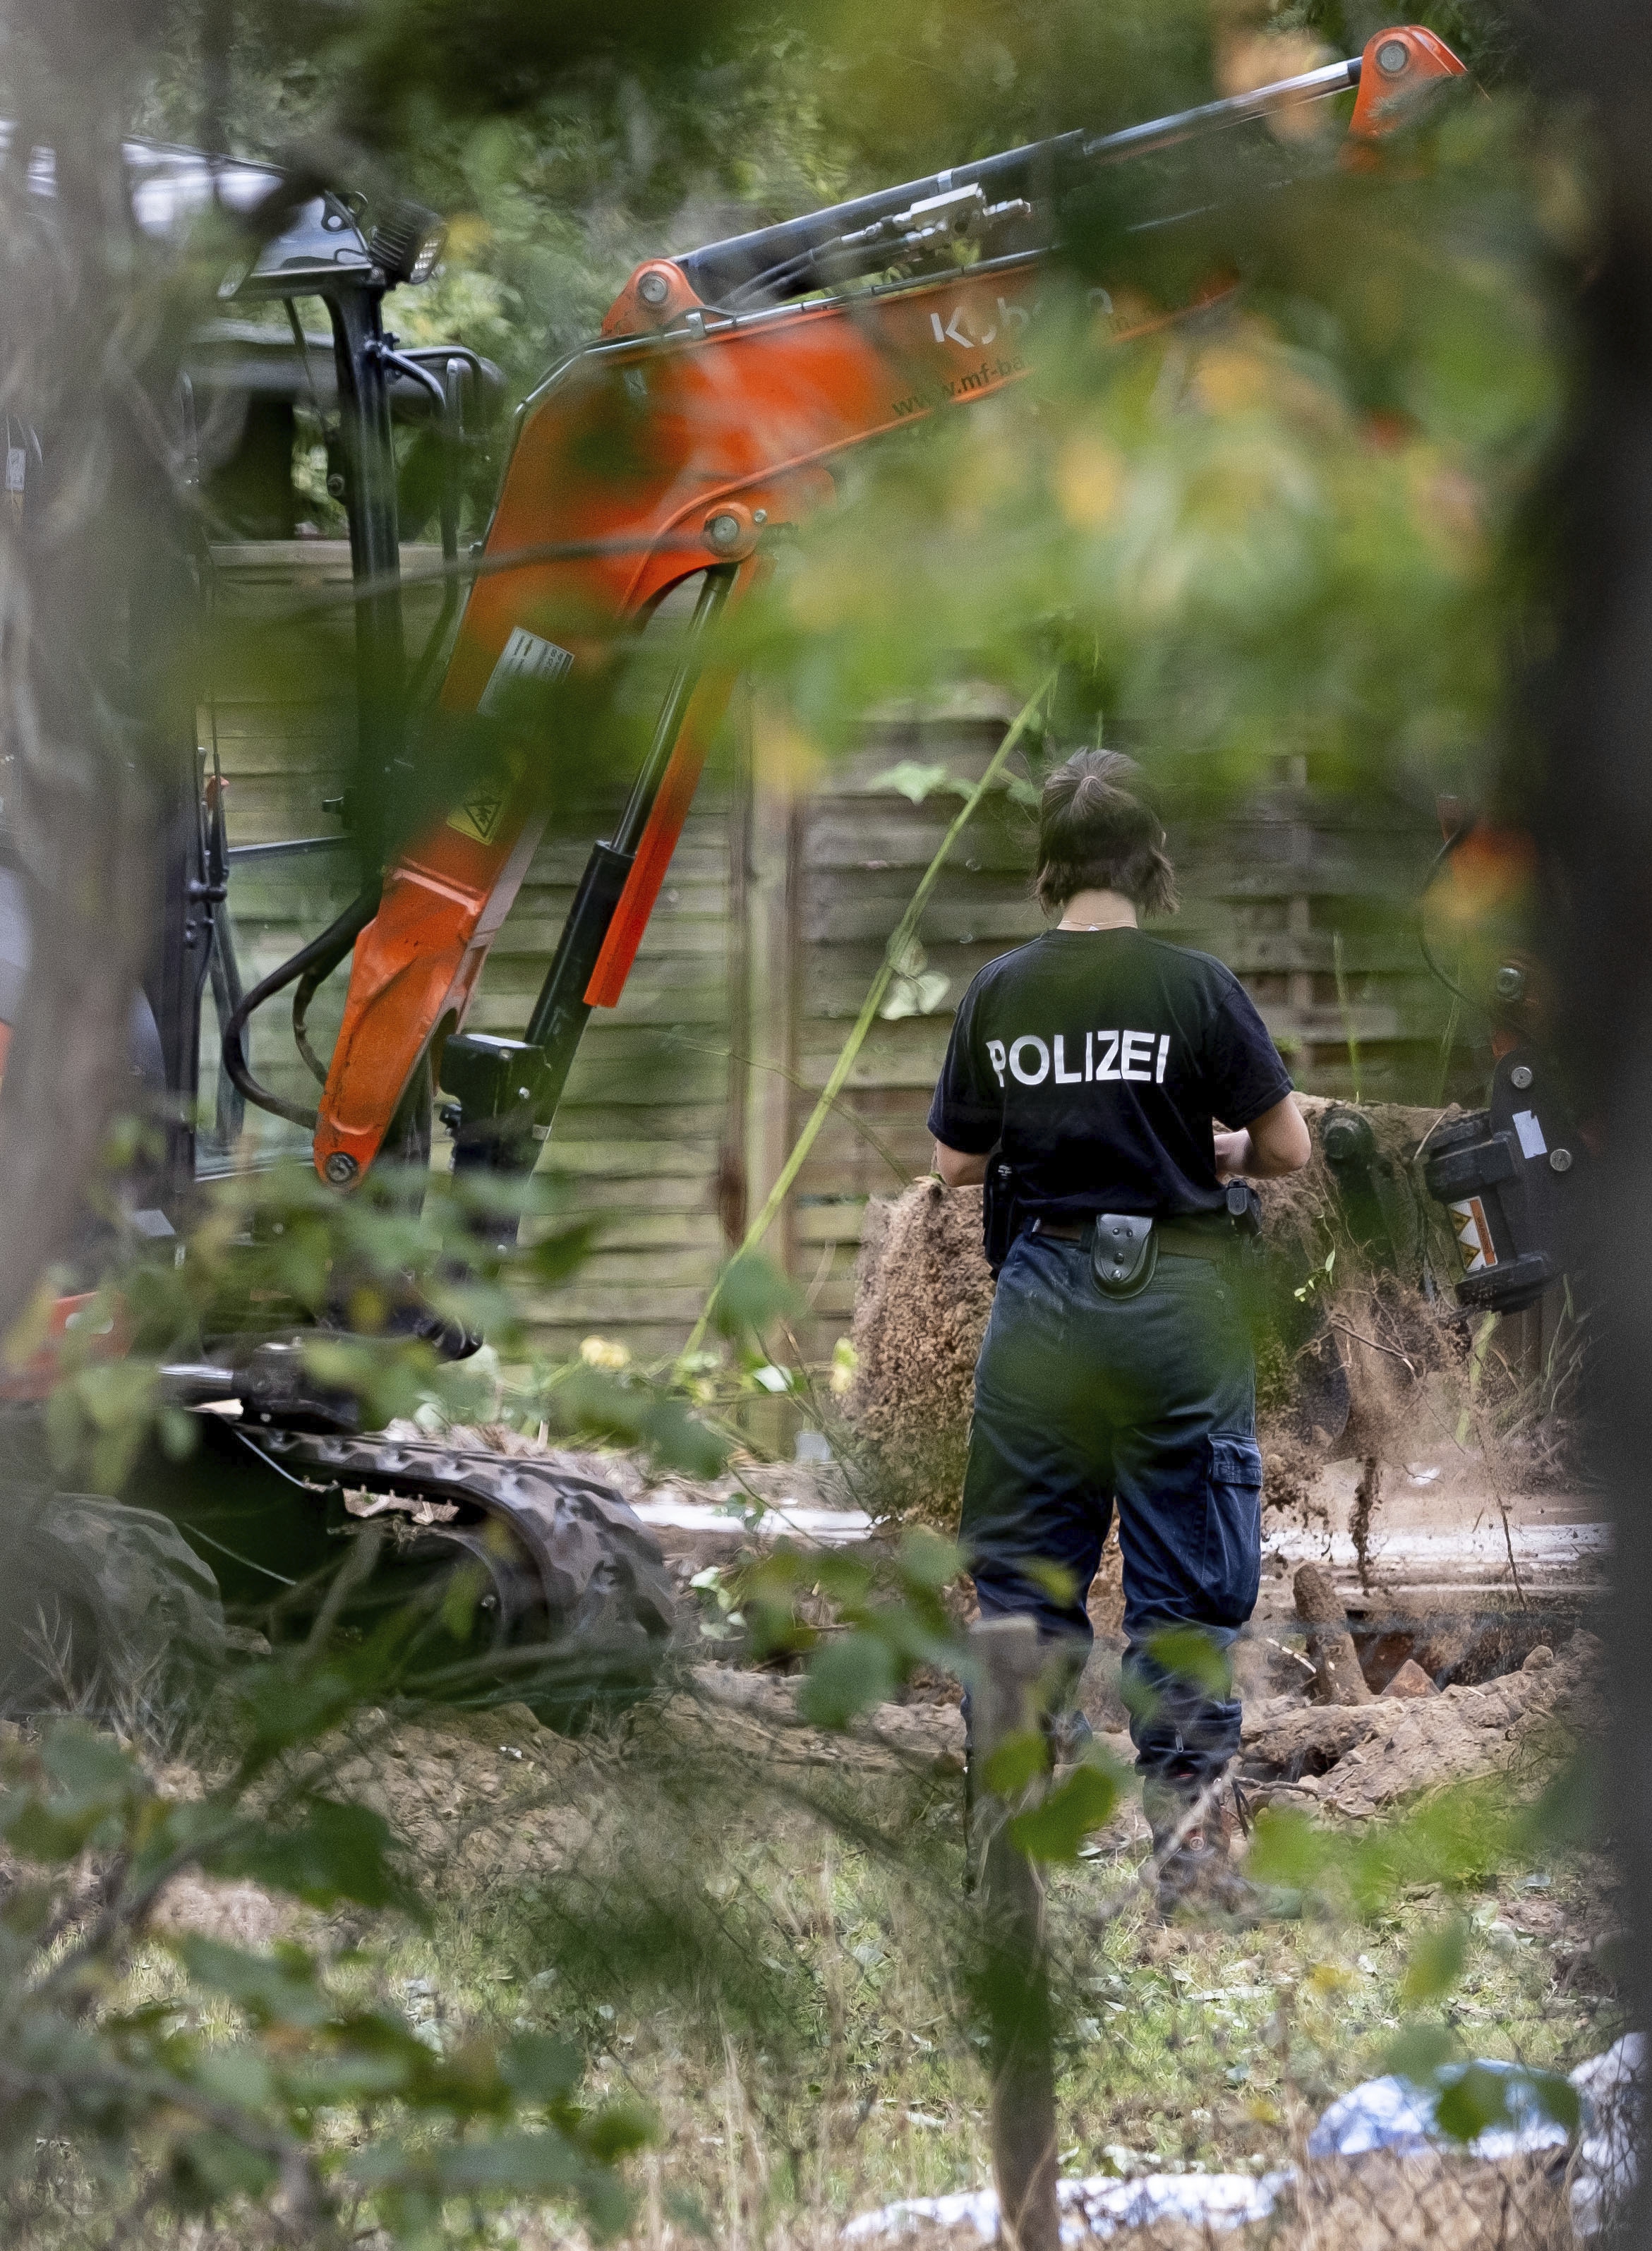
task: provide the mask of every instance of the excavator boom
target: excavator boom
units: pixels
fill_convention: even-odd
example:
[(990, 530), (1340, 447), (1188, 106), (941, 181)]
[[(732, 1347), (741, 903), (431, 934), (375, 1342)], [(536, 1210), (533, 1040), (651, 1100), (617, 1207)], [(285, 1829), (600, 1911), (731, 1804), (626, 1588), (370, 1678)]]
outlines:
[[(347, 1188), (375, 1159), (420, 1059), (435, 1045), (441, 1085), (456, 1101), (455, 1164), (527, 1173), (550, 1124), (589, 1010), (618, 1004), (732, 682), (703, 661), (712, 620), (749, 592), (775, 532), (801, 523), (833, 496), (833, 467), (848, 450), (942, 412), (993, 397), (1024, 377), (1036, 346), (1040, 269), (1064, 182), (1281, 108), (1356, 89), (1353, 145), (1379, 136), (1407, 97), (1464, 69), (1433, 34), (1413, 26), (1379, 33), (1358, 58), (1107, 137), (1071, 134), (636, 269), (589, 348), (571, 357), (527, 403), (438, 701), (449, 720), (498, 717), (496, 759), (455, 809), (410, 845), (386, 873), (376, 914), (356, 938), (350, 989), (313, 1141), (323, 1177)], [(611, 673), (627, 637), (674, 586), (698, 577), (703, 585), (689, 646), (620, 829), (595, 848), (524, 1040), (470, 1035), (462, 1029), (485, 958), (531, 862), (545, 817), (548, 774), (524, 727), (524, 683), (597, 682)], [(927, 255), (968, 233), (982, 246), (975, 264), (849, 291), (846, 283)], [(1098, 290), (1102, 322), (1120, 341), (1158, 322), (1119, 319)]]

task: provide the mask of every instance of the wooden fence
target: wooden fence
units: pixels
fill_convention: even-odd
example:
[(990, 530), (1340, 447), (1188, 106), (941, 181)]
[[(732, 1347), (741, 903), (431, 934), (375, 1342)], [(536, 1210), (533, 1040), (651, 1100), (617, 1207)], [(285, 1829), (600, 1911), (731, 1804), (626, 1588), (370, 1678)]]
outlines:
[[(942, 768), (959, 783), (979, 778), (1009, 716), (1002, 697), (961, 693), (949, 710), (868, 721), (852, 753), (829, 762), (813, 756), (783, 717), (739, 696), (621, 1003), (593, 1019), (546, 1154), (573, 1209), (600, 1222), (594, 1254), (573, 1283), (531, 1307), (546, 1347), (563, 1353), (598, 1333), (651, 1360), (680, 1349), (723, 1259), (765, 1197), (829, 1071), (894, 928), (958, 804), (944, 789), (915, 802), (887, 777), (892, 768)], [(1435, 1100), (1442, 1089), (1446, 1002), (1419, 960), (1411, 905), (1435, 843), (1426, 814), (1391, 800), (1352, 804), (1319, 794), (1299, 766), (1221, 819), (1178, 822), (1172, 836), (1186, 904), (1166, 934), (1218, 952), (1246, 980), (1304, 1090), (1349, 1094), (1371, 1098)], [(809, 1301), (802, 1348), (822, 1358), (848, 1325), (862, 1219), (869, 1195), (891, 1192), (927, 1167), (925, 1116), (955, 1003), (980, 966), (1043, 926), (1029, 894), (1031, 818), (1007, 795), (994, 795), (966, 832), (927, 908), (920, 938), (777, 1223), (768, 1248)], [(325, 832), (321, 800), (341, 786), (348, 648), (341, 634), (330, 676), (283, 666), (255, 639), (214, 714), (237, 845)], [(593, 836), (618, 810), (598, 797), (543, 842), (491, 956), (470, 1022), (476, 1029), (520, 1033)], [(347, 577), (342, 553), (315, 542), (226, 553), (219, 572), (229, 609), (261, 615), (273, 589)], [(316, 910), (316, 869), (282, 898), (267, 866), (237, 863), (236, 897), (263, 915), (251, 970), (262, 974)], [(285, 1018), (272, 1008), (254, 1053), (284, 1069)]]

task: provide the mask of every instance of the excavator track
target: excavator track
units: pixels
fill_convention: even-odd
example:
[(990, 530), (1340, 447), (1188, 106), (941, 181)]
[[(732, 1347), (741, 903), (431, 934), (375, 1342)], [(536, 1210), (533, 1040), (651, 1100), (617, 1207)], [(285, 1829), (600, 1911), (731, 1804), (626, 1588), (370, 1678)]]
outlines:
[(385, 1668), (374, 1690), (462, 1706), (523, 1700), (552, 1724), (572, 1728), (646, 1694), (658, 1677), (674, 1629), (672, 1583), (655, 1539), (612, 1487), (544, 1459), (202, 1413), (201, 1444), (181, 1461), (149, 1446), (116, 1495), (66, 1493), (58, 1486), (42, 1413), (26, 1406), (0, 1409), (0, 1442), (15, 1519), (0, 1606), (0, 1713), (55, 1708), (66, 1694), (83, 1708), (117, 1713), (136, 1699), (166, 1704), (212, 1687), (233, 1650), (307, 1637), (365, 1532), (375, 1533), (371, 1572), (351, 1574), (335, 1624), (355, 1641), (380, 1633)]
[[(385, 1567), (375, 1570), (358, 1610), (368, 1617), (397, 1603), (435, 1597), (445, 1613), (444, 1628), (410, 1685), (462, 1703), (514, 1695), (559, 1722), (645, 1693), (657, 1673), (673, 1629), (673, 1592), (662, 1553), (650, 1534), (613, 1488), (540, 1459), (427, 1444), (274, 1429), (236, 1433), (244, 1446), (288, 1478), (344, 1499), (346, 1532), (379, 1521), (390, 1531)], [(469, 1631), (457, 1631), (450, 1594), (456, 1584)]]

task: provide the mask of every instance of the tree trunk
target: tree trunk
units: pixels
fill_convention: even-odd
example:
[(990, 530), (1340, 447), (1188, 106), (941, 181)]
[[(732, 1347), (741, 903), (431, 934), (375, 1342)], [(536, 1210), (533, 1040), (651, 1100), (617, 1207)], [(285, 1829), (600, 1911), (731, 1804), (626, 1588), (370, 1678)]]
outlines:
[[(182, 292), (157, 282), (131, 216), (121, 148), (139, 63), (155, 28), (153, 7), (87, 0), (38, 0), (11, 9), (8, 58), (17, 116), (0, 181), (0, 240), (6, 329), (0, 384), (10, 447), (23, 437), (27, 466), (21, 508), (8, 506), (0, 536), (0, 729), (5, 756), (4, 805), (31, 897), (31, 964), (0, 1096), (0, 1340), (11, 1333), (71, 1237), (114, 1119), (128, 1091), (132, 1007), (154, 924), (150, 744), (134, 683), (153, 654), (132, 648), (130, 590), (174, 518), (163, 413), (181, 339)], [(52, 150), (53, 194), (49, 203), (25, 186), (32, 149)]]
[[(1628, 1950), (1633, 2020), (1645, 2027), (1652, 2001), (1652, 1512), (1646, 1500), (1652, 1440), (1652, 1213), (1644, 1143), (1652, 1107), (1652, 55), (1643, 11), (1616, 0), (1579, 0), (1562, 15), (1533, 16), (1533, 66), (1593, 101), (1609, 191), (1605, 238), (1581, 303), (1584, 357), (1569, 447), (1547, 494), (1558, 532), (1562, 594), (1557, 654), (1535, 688), (1537, 821), (1561, 984), (1555, 1024), (1567, 1051), (1582, 1113), (1601, 1134), (1593, 1204), (1601, 1216), (1592, 1274), (1595, 1347), (1589, 1419), (1613, 1511), (1614, 1553), (1607, 1614), (1610, 1743), (1605, 1804), (1634, 1942)], [(1638, 2213), (1621, 2240), (1652, 2241), (1652, 2185), (1643, 2148)]]

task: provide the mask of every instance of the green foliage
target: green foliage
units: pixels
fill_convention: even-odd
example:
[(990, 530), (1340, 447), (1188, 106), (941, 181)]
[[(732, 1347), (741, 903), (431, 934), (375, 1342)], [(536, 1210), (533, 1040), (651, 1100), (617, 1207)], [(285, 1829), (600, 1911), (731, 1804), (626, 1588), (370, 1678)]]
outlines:
[(1401, 1988), (1401, 2000), (1409, 2008), (1435, 2001), (1455, 1985), (1461, 1974), (1467, 1956), (1469, 1927), (1466, 1917), (1457, 1915), (1422, 1934), (1413, 1948)]
[(1203, 1693), (1218, 1698), (1232, 1695), (1232, 1664), (1226, 1651), (1197, 1626), (1173, 1625), (1155, 1631), (1146, 1640), (1146, 1652), (1152, 1662), (1167, 1674), (1193, 1683)]
[(753, 1250), (732, 1260), (723, 1270), (718, 1280), (715, 1313), (716, 1326), (725, 1337), (740, 1338), (750, 1333), (760, 1339), (776, 1321), (795, 1319), (803, 1309), (800, 1292), (766, 1255)]
[(91, 1844), (109, 1844), (145, 1811), (152, 1793), (142, 1770), (116, 1747), (77, 1722), (66, 1722), (52, 1731), (37, 1756), (17, 1762), (11, 1785), (0, 1798), (0, 1832), (17, 1853), (43, 1866), (70, 1861)]
[(1477, 2061), (1445, 2067), (1434, 2073), (1434, 2116), (1441, 2130), (1452, 2138), (1466, 2144), (1488, 2130), (1516, 2125), (1527, 2100), (1540, 2114), (1570, 2132), (1576, 2131), (1581, 2113), (1578, 2092), (1561, 2074), (1496, 2068)]
[(364, 1808), (317, 1798), (310, 1801), (300, 1822), (288, 1829), (260, 1828), (212, 1850), (203, 1863), (219, 1874), (247, 1877), (317, 1907), (330, 1907), (347, 1899), (373, 1908), (401, 1903), (406, 1896), (389, 1864), (390, 1832), (382, 1817)]
[(1032, 1859), (1042, 1861), (1076, 1861), (1085, 1839), (1107, 1822), (1118, 1804), (1121, 1783), (1114, 1763), (1098, 1752), (1077, 1764), (1069, 1775), (1052, 1788), (1038, 1805), (1012, 1817), (1009, 1832), (1013, 1841)]
[(663, 1465), (704, 1479), (718, 1476), (727, 1460), (728, 1446), (677, 1397), (635, 1374), (616, 1375), (573, 1361), (562, 1368), (546, 1371), (541, 1382), (524, 1393), (520, 1409), (526, 1419), (538, 1409), (551, 1426), (567, 1437), (645, 1448)]
[(1050, 1750), (1041, 1728), (1027, 1728), (1006, 1736), (996, 1748), (983, 1768), (982, 1779), (994, 1794), (1012, 1802), (1050, 1770)]
[(1389, 2046), (1385, 2061), (1394, 2074), (1415, 2084), (1424, 2086), (1433, 2083), (1442, 2070), (1459, 2058), (1459, 2042), (1441, 2024), (1427, 2021), (1408, 2023)]
[[(918, 806), (937, 793), (968, 800), (976, 785), (955, 774), (944, 765), (905, 758), (872, 779), (871, 787), (895, 790)], [(994, 785), (995, 793), (1025, 809), (1037, 809), (1038, 790), (1023, 776), (1006, 772)]]
[(829, 1643), (814, 1657), (798, 1700), (799, 1714), (815, 1725), (838, 1730), (847, 1726), (853, 1718), (889, 1700), (898, 1686), (897, 1657), (890, 1638), (876, 1631), (859, 1630)]
[[(88, 1857), (97, 1881), (89, 1909), (67, 1908), (60, 1881), (12, 1887), (0, 1942), (0, 2008), (8, 2033), (0, 2073), (0, 2189), (31, 2169), (41, 2126), (99, 2150), (104, 2191), (182, 2210), (246, 2214), (276, 2196), (316, 2230), (329, 2230), (346, 2206), (396, 2243), (427, 2241), (446, 2203), (530, 2192), (568, 2201), (600, 2234), (621, 2227), (628, 2207), (615, 2167), (651, 2137), (652, 2122), (635, 2103), (582, 2107), (580, 2058), (567, 2042), (532, 2030), (436, 2054), (396, 2010), (361, 2005), (337, 1989), (312, 1954), (289, 1942), (260, 1954), (194, 1932), (166, 1939), (177, 1974), (163, 2000), (148, 2006), (109, 2005), (165, 1881), (187, 1870), (246, 1878), (311, 1906), (418, 1907), (392, 1864), (387, 1827), (378, 1815), (302, 1790), (250, 1790), (271, 1744), (255, 1735), (237, 1770), (201, 1803), (170, 1798), (114, 1741), (75, 1723), (54, 1724), (34, 1750), (10, 1751), (0, 1784), (0, 1833), (18, 1861), (52, 1870)], [(335, 1698), (291, 1699), (291, 1671), (271, 1667), (270, 1688), (297, 1702), (280, 1732), (283, 1750), (311, 1747), (338, 1716)], [(274, 1700), (250, 1686), (242, 1707), (257, 1719)]]
[[(1518, 1816), (1497, 1782), (1482, 1779), (1425, 1796), (1399, 1818), (1346, 1832), (1322, 1827), (1295, 1809), (1266, 1808), (1259, 1814), (1246, 1867), (1259, 1884), (1322, 1897), (1367, 1919), (1391, 1911), (1396, 1901), (1438, 1885), (1456, 1894), (1483, 1880), (1533, 1836), (1530, 1816)], [(1439, 1997), (1461, 1974), (1468, 1936), (1455, 1917), (1419, 1943), (1407, 1990), (1419, 2000)]]
[[(893, 1559), (872, 1561), (829, 1550), (805, 1555), (783, 1544), (745, 1576), (740, 1596), (758, 1653), (814, 1649), (799, 1699), (799, 1714), (818, 1726), (837, 1728), (890, 1698), (921, 1664), (961, 1675), (967, 1662), (963, 1640), (948, 1616), (943, 1592), (961, 1569), (961, 1555), (954, 1544), (922, 1527), (906, 1534)], [(805, 1594), (827, 1599), (848, 1631), (816, 1647), (814, 1631), (799, 1624), (795, 1607)]]
[[(643, 1368), (549, 1363), (534, 1354), (525, 1313), (533, 1292), (567, 1284), (588, 1259), (600, 1226), (589, 1218), (567, 1221), (566, 1188), (546, 1174), (516, 1189), (420, 1174), (408, 1178), (389, 1165), (376, 1168), (355, 1195), (342, 1199), (303, 1166), (240, 1175), (204, 1185), (192, 1223), (178, 1245), (135, 1243), (71, 1328), (42, 1347), (56, 1368), (45, 1422), (55, 1467), (62, 1476), (117, 1492), (148, 1445), (177, 1460), (194, 1451), (198, 1426), (169, 1399), (161, 1371), (168, 1364), (297, 1342), (309, 1382), (354, 1410), (365, 1429), (420, 1416), (433, 1429), (449, 1423), (540, 1424), (573, 1441), (644, 1447), (667, 1466), (705, 1479), (719, 1474), (728, 1451), (667, 1378)], [(794, 1299), (754, 1261), (741, 1317), (792, 1310)], [(434, 1321), (489, 1337), (489, 1348), (469, 1360), (445, 1359), (425, 1333)], [(506, 1211), (523, 1221), (521, 1249), (493, 1249), (488, 1222)]]
[(939, 791), (967, 799), (972, 786), (952, 774), (951, 770), (943, 765), (906, 759), (873, 778), (872, 787), (896, 790), (915, 806), (923, 803), (930, 796)]
[[(393, 300), (397, 329), (411, 344), (460, 341), (501, 364), (515, 393), (526, 391), (553, 359), (588, 340), (631, 269), (662, 249), (684, 211), (725, 213), (725, 232), (829, 201), (846, 188), (843, 151), (823, 124), (820, 58), (802, 26), (781, 24), (725, 0), (698, 0), (614, 29), (509, 0), (479, 16), (447, 0), (393, 0), (366, 21), (253, 7), (238, 11), (226, 121), (236, 154), (314, 153), (381, 209), (397, 194), (420, 195), (449, 219), (448, 251), (432, 283)], [(202, 135), (202, 63), (196, 21), (185, 15), (147, 95), (145, 124), (165, 139), (193, 142)]]

